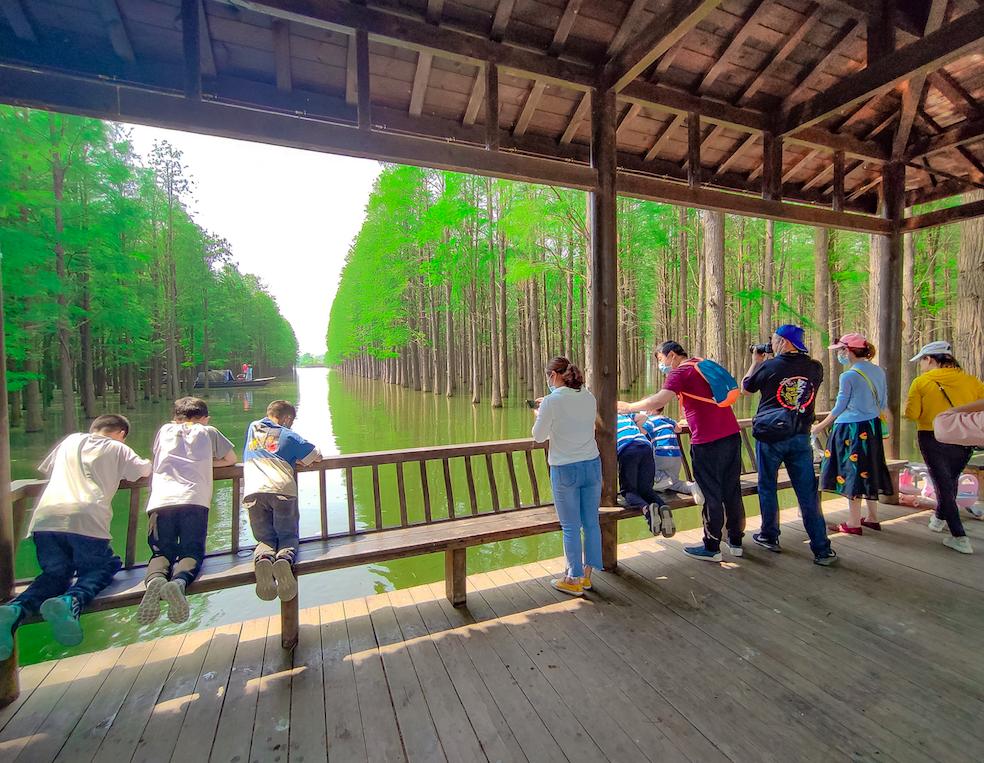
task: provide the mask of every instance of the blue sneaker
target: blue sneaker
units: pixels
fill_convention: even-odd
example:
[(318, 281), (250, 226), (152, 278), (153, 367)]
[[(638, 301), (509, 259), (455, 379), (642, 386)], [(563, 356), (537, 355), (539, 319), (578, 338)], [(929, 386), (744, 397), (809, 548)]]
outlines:
[(684, 548), (684, 552), (690, 557), (704, 561), (711, 562), (722, 562), (722, 556), (720, 551), (709, 551), (702, 543), (701, 545), (689, 546)]
[(0, 661), (4, 661), (10, 658), (14, 650), (15, 640), (14, 634), (17, 627), (26, 614), (21, 605), (13, 603), (6, 605), (0, 606)]
[(66, 595), (50, 598), (41, 604), (40, 613), (43, 619), (51, 625), (53, 635), (56, 641), (65, 646), (75, 646), (81, 643), (83, 639), (83, 633), (79, 619), (81, 608), (78, 601), (73, 595)]

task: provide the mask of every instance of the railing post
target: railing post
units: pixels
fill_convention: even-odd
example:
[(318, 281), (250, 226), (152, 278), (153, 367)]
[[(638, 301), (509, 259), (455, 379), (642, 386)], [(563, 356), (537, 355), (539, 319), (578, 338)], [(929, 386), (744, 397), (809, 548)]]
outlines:
[(281, 601), (281, 626), (282, 648), (285, 650), (291, 650), (297, 645), (299, 634), (299, 594), (289, 601)]
[[(0, 277), (0, 601), (8, 601), (13, 595), (16, 577), (14, 568), (16, 543), (11, 487), (8, 396), (7, 391), (2, 277)], [(10, 658), (0, 663), (0, 708), (14, 701), (19, 695), (19, 681), (16, 649)]]
[(446, 596), (453, 606), (457, 607), (466, 605), (466, 548), (449, 548), (445, 553), (445, 576)]

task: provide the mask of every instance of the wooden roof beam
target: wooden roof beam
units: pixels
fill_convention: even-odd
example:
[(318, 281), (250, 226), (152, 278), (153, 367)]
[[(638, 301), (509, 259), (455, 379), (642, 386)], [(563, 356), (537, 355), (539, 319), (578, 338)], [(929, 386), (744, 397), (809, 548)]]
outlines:
[(528, 95), (513, 131), (513, 135), (520, 136), (525, 134), (534, 113), (541, 99), (546, 86), (542, 81), (534, 81)]
[(549, 55), (559, 55), (565, 46), (576, 19), (581, 7), (583, 0), (569, 0), (562, 15), (558, 22), (552, 42), (548, 50)]
[(274, 52), (277, 89), (283, 92), (291, 92), (293, 88), (291, 66), (291, 48), (288, 23), (275, 18), (271, 25), (274, 43)]
[(905, 219), (902, 223), (902, 231), (911, 232), (947, 224), (973, 219), (984, 216), (984, 201), (979, 200), (960, 205), (930, 212)]
[(822, 15), (822, 10), (818, 5), (813, 5), (813, 9), (791, 33), (785, 42), (775, 54), (769, 58), (769, 63), (753, 79), (738, 98), (736, 102), (739, 106), (744, 106), (756, 95), (763, 85), (786, 60), (812, 30)]
[[(861, 21), (867, 22), (879, 20), (883, 14), (883, 5), (877, 0), (819, 0), (825, 7)], [(903, 11), (903, 3), (899, 3), (899, 10), (893, 14), (892, 21), (896, 28), (909, 38), (918, 37), (922, 32), (912, 17)]]
[(20, 0), (0, 0), (0, 6), (8, 22), (15, 34), (18, 38), (30, 42), (35, 43), (39, 40)]
[(207, 15), (204, 6), (204, 0), (199, 0), (199, 25), (201, 41), (200, 46), (202, 65), (202, 72), (204, 76), (217, 77), (217, 70), (214, 52)]
[(897, 86), (901, 82), (918, 74), (926, 74), (979, 48), (984, 40), (984, 7), (980, 7), (926, 36), (875, 61), (859, 72), (843, 79), (829, 90), (794, 106), (783, 109), (780, 119), (783, 133), (788, 133), (817, 123), (854, 104)]
[(440, 23), (443, 14), (444, 0), (427, 0), (425, 15), (426, 20), (430, 23), (436, 25)]
[(967, 118), (972, 118), (980, 113), (980, 108), (976, 100), (943, 68), (929, 74), (927, 78), (929, 84), (938, 90), (954, 107), (958, 111)]
[(96, 0), (100, 16), (104, 24), (106, 24), (110, 39), (114, 50), (120, 58), (131, 63), (136, 60), (134, 52), (116, 0)]
[(638, 115), (640, 112), (642, 107), (638, 104), (632, 102), (627, 110), (623, 113), (618, 122), (616, 129), (616, 138), (622, 130), (627, 128)]
[(493, 20), (490, 32), (491, 39), (496, 42), (501, 42), (503, 38), (515, 5), (516, 0), (499, 0)]
[(603, 88), (610, 88), (618, 92), (644, 72), (648, 67), (688, 33), (702, 20), (724, 1), (722, 0), (675, 0), (665, 18), (644, 27), (642, 32), (625, 47), (623, 51), (605, 65), (601, 79)]
[(590, 93), (586, 92), (582, 94), (581, 99), (574, 111), (571, 118), (560, 139), (560, 144), (565, 145), (571, 143), (579, 128), (586, 118), (590, 110)]
[(760, 20), (767, 15), (770, 0), (757, 0), (751, 4), (751, 11), (743, 20), (739, 28), (733, 35), (723, 51), (717, 56), (715, 61), (702, 79), (697, 88), (697, 92), (703, 92), (710, 88), (729, 65), (730, 58), (735, 54), (752, 34)]
[(421, 116), (427, 85), (429, 79), (433, 57), (432, 53), (421, 51), (418, 55), (414, 78), (412, 86), (409, 110), (410, 115), (417, 117)]
[(642, 18), (645, 13), (649, 0), (633, 0), (626, 14), (607, 48), (605, 58), (611, 59), (620, 52), (627, 41), (631, 32), (640, 27)]
[(198, 7), (198, 0), (181, 0), (181, 12), (182, 44), (185, 72), (184, 91), (185, 97), (196, 101), (201, 100), (202, 90), (201, 56), (200, 11)]
[(678, 113), (666, 124), (656, 138), (654, 142), (645, 155), (645, 160), (650, 161), (656, 157), (664, 144), (669, 138), (671, 133), (681, 125), (686, 120), (687, 116), (685, 113)]
[(358, 95), (357, 96), (358, 89), (356, 42), (355, 34), (348, 36), (348, 42), (346, 54), (346, 81), (345, 98), (347, 104), (354, 105), (357, 103)]
[(727, 159), (725, 159), (717, 169), (715, 174), (722, 174), (736, 161), (751, 149), (758, 137), (756, 134), (751, 134), (740, 143)]
[[(956, 146), (956, 151), (970, 164), (971, 168), (970, 177), (977, 181), (984, 181), (984, 164), (973, 155), (965, 145)], [(924, 122), (931, 134), (936, 135), (942, 132), (943, 128), (920, 106), (917, 110), (917, 117)], [(927, 157), (922, 157), (922, 162), (928, 169), (929, 165)], [(939, 176), (946, 177), (953, 177), (943, 173)]]
[(818, 61), (813, 65), (807, 68), (806, 74), (784, 99), (782, 105), (782, 110), (787, 110), (797, 103), (808, 89), (812, 88), (817, 79), (824, 74), (825, 70), (832, 60), (839, 56), (846, 56), (846, 50), (853, 45), (858, 34), (864, 28), (855, 20), (849, 20), (845, 26), (838, 30), (833, 41), (833, 47)]
[(909, 160), (932, 155), (939, 152), (978, 141), (984, 138), (984, 116), (971, 120), (965, 120), (944, 130), (938, 134), (920, 141), (914, 144), (905, 158)]

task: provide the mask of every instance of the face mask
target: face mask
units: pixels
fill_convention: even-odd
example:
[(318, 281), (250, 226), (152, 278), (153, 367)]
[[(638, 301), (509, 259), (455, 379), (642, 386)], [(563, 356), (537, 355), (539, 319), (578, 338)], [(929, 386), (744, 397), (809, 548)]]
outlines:
[(845, 354), (837, 354), (837, 362), (843, 366), (847, 366), (850, 365), (850, 358)]
[(556, 391), (557, 387), (553, 384), (552, 383), (548, 383), (548, 389), (552, 392)]
[(658, 370), (664, 374), (668, 374), (672, 371), (672, 367), (665, 363), (661, 362), (658, 365)]

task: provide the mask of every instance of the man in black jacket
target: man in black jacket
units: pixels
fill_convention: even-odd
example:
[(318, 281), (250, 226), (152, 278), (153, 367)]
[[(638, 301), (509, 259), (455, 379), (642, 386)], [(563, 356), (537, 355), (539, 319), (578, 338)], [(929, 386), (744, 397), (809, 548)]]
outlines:
[(750, 394), (761, 392), (761, 399), (753, 423), (758, 471), (758, 492), (761, 516), (761, 530), (752, 537), (757, 544), (773, 552), (780, 552), (777, 491), (778, 471), (781, 465), (785, 466), (800, 506), (801, 515), (817, 565), (828, 566), (836, 562), (837, 556), (830, 546), (818, 494), (818, 481), (814, 470), (810, 431), (814, 420), (815, 398), (823, 377), (823, 366), (808, 355), (801, 327), (787, 324), (777, 328), (771, 340), (774, 357), (768, 360), (766, 354), (753, 351), (752, 362), (742, 382), (743, 391)]

